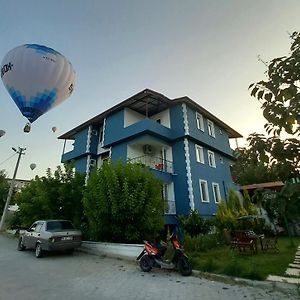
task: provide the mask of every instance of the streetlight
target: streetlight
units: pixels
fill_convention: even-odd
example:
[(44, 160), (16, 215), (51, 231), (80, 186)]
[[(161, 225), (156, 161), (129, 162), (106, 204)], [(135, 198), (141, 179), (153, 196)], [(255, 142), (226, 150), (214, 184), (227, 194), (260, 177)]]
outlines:
[(15, 183), (15, 180), (16, 176), (20, 161), (21, 155), (26, 153), (25, 152), (26, 148), (24, 148), (18, 147), (18, 150), (14, 148), (12, 148), (15, 152), (19, 154), (18, 157), (15, 168), (13, 176), (7, 198), (5, 206), (3, 212), (0, 224), (0, 232), (4, 230), (4, 226), (6, 217), (8, 212), (8, 209), (12, 194)]

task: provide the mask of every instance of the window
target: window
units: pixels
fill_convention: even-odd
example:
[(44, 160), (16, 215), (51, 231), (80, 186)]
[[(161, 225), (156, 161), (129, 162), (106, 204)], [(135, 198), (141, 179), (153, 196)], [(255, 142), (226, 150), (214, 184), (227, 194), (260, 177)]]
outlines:
[(208, 130), (208, 134), (213, 137), (215, 137), (215, 133), (214, 124), (212, 121), (208, 120), (207, 119)]
[(197, 128), (203, 131), (204, 131), (204, 124), (203, 117), (200, 113), (196, 112), (196, 116)]
[(203, 147), (202, 147), (198, 145), (195, 146), (196, 150), (196, 158), (197, 162), (199, 162), (203, 164), (204, 164), (204, 156)]
[(216, 168), (215, 157), (214, 152), (213, 152), (209, 150), (208, 151), (208, 162), (210, 167), (212, 167)]
[(200, 179), (200, 190), (201, 198), (202, 202), (209, 202), (208, 186), (207, 181), (203, 180)]
[(165, 214), (176, 214), (176, 207), (174, 193), (174, 186), (173, 182), (169, 183), (164, 183), (162, 193), (163, 193), (164, 205), (165, 206), (164, 210)]
[(218, 183), (212, 183), (213, 192), (215, 203), (220, 203), (221, 201), (221, 197), (219, 185)]

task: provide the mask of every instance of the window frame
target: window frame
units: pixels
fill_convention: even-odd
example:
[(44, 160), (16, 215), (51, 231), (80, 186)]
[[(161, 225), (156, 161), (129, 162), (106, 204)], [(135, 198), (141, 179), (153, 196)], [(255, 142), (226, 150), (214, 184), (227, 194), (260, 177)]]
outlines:
[(197, 128), (202, 131), (204, 132), (205, 131), (204, 124), (204, 119), (202, 114), (198, 112), (196, 112), (196, 118)]
[(214, 123), (210, 120), (208, 119), (207, 121), (208, 133), (210, 136), (215, 138), (215, 128)]
[[(199, 185), (200, 191), (201, 201), (205, 203), (209, 203), (210, 201), (209, 197), (208, 184), (206, 180), (200, 179), (199, 180)], [(205, 187), (205, 189), (203, 192), (202, 185), (203, 183)], [(203, 195), (205, 195), (205, 199), (203, 199)]]
[[(196, 144), (195, 146), (196, 156), (196, 161), (200, 163), (205, 164), (204, 153), (204, 148), (201, 146)], [(200, 152), (200, 157), (199, 155)]]
[[(220, 186), (218, 183), (214, 182), (212, 182), (212, 187), (214, 199), (216, 204), (217, 204), (221, 203), (221, 199)], [(215, 188), (217, 188), (217, 194), (216, 196)]]
[(207, 151), (208, 157), (208, 165), (213, 168), (216, 168), (216, 164), (215, 153), (213, 151), (209, 150)]

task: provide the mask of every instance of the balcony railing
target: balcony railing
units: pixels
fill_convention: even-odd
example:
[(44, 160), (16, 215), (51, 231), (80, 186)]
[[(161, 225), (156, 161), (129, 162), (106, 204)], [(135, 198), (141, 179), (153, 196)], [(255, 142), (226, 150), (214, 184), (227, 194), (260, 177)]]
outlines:
[(159, 157), (156, 157), (145, 155), (143, 156), (142, 156), (130, 159), (130, 162), (135, 163), (139, 163), (143, 164), (148, 167), (159, 171), (173, 174), (173, 164), (171, 161), (165, 160)]

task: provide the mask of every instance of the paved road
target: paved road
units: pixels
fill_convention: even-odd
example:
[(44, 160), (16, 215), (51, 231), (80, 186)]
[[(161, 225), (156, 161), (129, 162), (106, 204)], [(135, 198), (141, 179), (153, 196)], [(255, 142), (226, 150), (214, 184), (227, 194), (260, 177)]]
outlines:
[(13, 300), (17, 299), (28, 300), (62, 300), (113, 300), (117, 299), (142, 300), (162, 299), (167, 300), (191, 300), (195, 299), (208, 300), (221, 300), (262, 299), (267, 300), (286, 299), (286, 296), (280, 293), (251, 287), (234, 286), (195, 277), (183, 277), (176, 272), (171, 272), (164, 270), (156, 270), (149, 273), (142, 273), (136, 263), (120, 260), (100, 257), (77, 252), (72, 255), (60, 254), (52, 254), (37, 260), (32, 251), (20, 252), (16, 250), (17, 240), (0, 234), (0, 300)]

